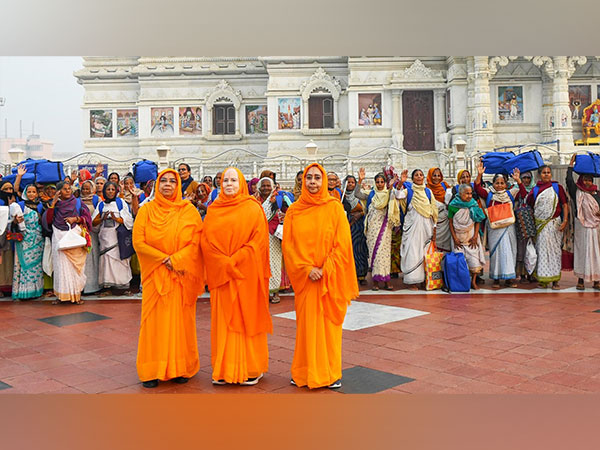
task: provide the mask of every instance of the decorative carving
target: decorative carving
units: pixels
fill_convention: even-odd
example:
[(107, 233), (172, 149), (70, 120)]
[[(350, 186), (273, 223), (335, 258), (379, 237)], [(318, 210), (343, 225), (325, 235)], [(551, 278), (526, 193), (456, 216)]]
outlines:
[(498, 69), (498, 66), (503, 67), (507, 66), (509, 62), (509, 58), (505, 56), (493, 56), (489, 61), (489, 68), (490, 74), (491, 76), (495, 75)]
[(443, 72), (441, 71), (431, 69), (427, 67), (417, 58), (414, 63), (407, 69), (397, 72), (392, 73), (392, 81), (401, 80), (411, 80), (434, 79), (438, 79), (443, 78)]
[(587, 56), (570, 56), (567, 60), (569, 78), (573, 75), (576, 70), (577, 65), (581, 66), (587, 63)]
[(236, 110), (239, 109), (242, 99), (242, 95), (240, 90), (235, 91), (227, 81), (223, 79), (212, 89), (208, 93), (206, 103), (207, 108), (211, 110), (217, 101), (225, 99), (232, 102)]
[(300, 92), (303, 100), (308, 100), (312, 92), (318, 88), (322, 88), (331, 93), (332, 97), (337, 101), (342, 91), (340, 81), (330, 76), (322, 67), (318, 67), (314, 74), (310, 78), (309, 80), (303, 82), (300, 87)]
[(563, 60), (558, 66), (552, 57), (546, 56), (535, 56), (533, 59), (533, 63), (537, 66), (544, 69), (547, 75), (552, 79), (556, 78), (557, 76), (569, 78), (573, 75), (578, 65), (584, 65), (587, 61), (587, 57), (583, 56), (571, 56), (566, 59), (566, 68)]
[(545, 71), (549, 78), (554, 79), (554, 63), (552, 58), (547, 56), (534, 56), (532, 60), (534, 65), (539, 67)]

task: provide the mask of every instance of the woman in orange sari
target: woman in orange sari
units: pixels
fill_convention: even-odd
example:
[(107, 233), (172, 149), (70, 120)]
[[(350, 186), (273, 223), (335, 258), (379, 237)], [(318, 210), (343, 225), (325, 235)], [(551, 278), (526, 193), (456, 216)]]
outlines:
[(234, 168), (229, 168), (223, 172), (221, 183), (221, 193), (208, 209), (205, 219), (201, 242), (211, 300), (211, 343), (212, 383), (218, 385), (238, 383), (244, 385), (256, 385), (268, 368), (268, 356), (267, 333), (272, 333), (272, 323), (269, 311), (269, 282), (270, 274), (268, 226), (261, 204), (248, 194), (248, 186), (241, 172)]
[(314, 163), (305, 168), (301, 197), (290, 206), (286, 215), (282, 245), (286, 267), (294, 289), (297, 326), (295, 351), (292, 366), (292, 384), (314, 388), (322, 387), (341, 388), (341, 361), (342, 327), (348, 305), (359, 293), (355, 271), (350, 228), (342, 204), (328, 193), (326, 173), (320, 165)]
[(177, 172), (172, 169), (166, 169), (159, 173), (155, 198), (140, 208), (133, 229), (133, 243), (140, 262), (143, 287), (141, 327), (138, 346), (137, 369), (139, 377), (145, 387), (152, 388), (158, 386), (158, 380), (172, 380), (177, 383), (184, 383), (199, 371), (196, 326), (196, 300), (204, 285), (200, 241), (202, 223), (199, 213), (191, 203), (182, 199), (181, 181)]

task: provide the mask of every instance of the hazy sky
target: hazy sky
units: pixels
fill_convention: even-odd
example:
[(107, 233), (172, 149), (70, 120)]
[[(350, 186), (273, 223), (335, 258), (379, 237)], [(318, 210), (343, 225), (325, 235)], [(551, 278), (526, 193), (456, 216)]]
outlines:
[(8, 118), (7, 137), (19, 137), (19, 121), (22, 120), (23, 138), (31, 134), (32, 122), (35, 122), (35, 133), (40, 135), (42, 139), (54, 142), (54, 153), (77, 153), (82, 151), (82, 132), (81, 105), (83, 101), (83, 90), (72, 73), (82, 67), (82, 57), (0, 57), (0, 97), (6, 97), (6, 105), (0, 108), (0, 136), (5, 137), (5, 118)]

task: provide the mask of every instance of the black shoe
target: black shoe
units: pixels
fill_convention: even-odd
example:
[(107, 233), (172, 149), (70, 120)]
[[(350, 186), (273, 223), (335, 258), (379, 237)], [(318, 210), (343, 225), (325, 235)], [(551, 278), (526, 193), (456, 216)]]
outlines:
[(189, 380), (189, 378), (183, 377), (175, 377), (177, 378), (173, 378), (172, 381), (178, 384), (184, 384), (188, 382)]
[(146, 381), (143, 382), (143, 387), (148, 388), (154, 388), (158, 386), (158, 380), (156, 379), (152, 380)]

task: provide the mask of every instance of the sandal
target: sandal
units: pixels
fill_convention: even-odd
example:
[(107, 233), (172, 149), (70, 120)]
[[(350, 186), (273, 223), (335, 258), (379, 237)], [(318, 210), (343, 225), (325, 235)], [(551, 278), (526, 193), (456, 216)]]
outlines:
[[(585, 287), (583, 283), (579, 283), (576, 285), (576, 289), (581, 291), (585, 290)], [(600, 286), (597, 286), (595, 283), (594, 288), (599, 289), (600, 289)]]
[(107, 297), (113, 294), (112, 293), (112, 292), (107, 290), (107, 291), (100, 292), (97, 296), (100, 297)]
[(553, 282), (552, 289), (553, 290), (558, 290), (560, 289), (560, 285), (558, 284), (554, 284)]
[(280, 299), (279, 295), (275, 294), (270, 299), (270, 303), (275, 304), (280, 303)]
[(505, 287), (510, 288), (516, 288), (518, 287), (517, 283), (511, 280), (512, 281), (506, 281), (505, 283)]
[(594, 282), (593, 287), (593, 289), (598, 290), (600, 290), (600, 282)]
[(74, 303), (74, 304), (81, 305), (85, 303), (85, 301), (84, 300), (80, 300), (75, 302)]
[(57, 299), (58, 300), (54, 300), (50, 303), (53, 305), (57, 305), (61, 303), (61, 301)]
[(392, 286), (386, 286), (382, 288), (387, 291), (392, 291), (394, 290)]
[(373, 286), (372, 290), (374, 291), (378, 291), (379, 289), (379, 287), (377, 286)]

